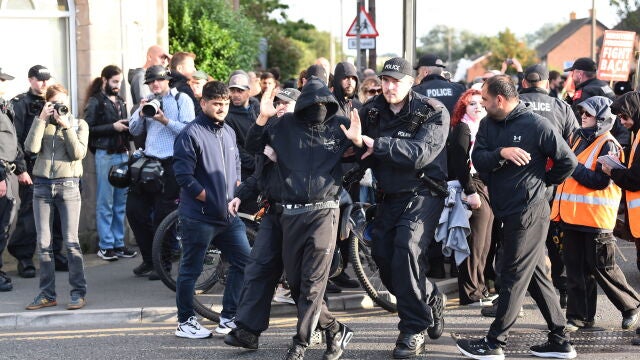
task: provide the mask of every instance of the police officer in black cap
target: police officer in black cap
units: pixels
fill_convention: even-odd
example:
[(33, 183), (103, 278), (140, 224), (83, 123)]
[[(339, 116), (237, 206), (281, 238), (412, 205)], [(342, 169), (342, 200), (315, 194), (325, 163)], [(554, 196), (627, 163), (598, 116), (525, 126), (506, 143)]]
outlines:
[[(36, 247), (36, 231), (32, 205), (33, 193), (33, 184), (30, 176), (32, 172), (36, 157), (25, 152), (25, 169), (18, 165), (15, 172), (22, 174), (18, 176), (19, 188), (19, 196), (21, 201), (15, 230), (6, 249), (18, 260), (18, 272), (20, 276), (27, 278), (35, 277), (35, 267), (32, 260)], [(13, 98), (11, 102), (15, 114), (14, 121), (19, 147), (23, 149), (25, 141), (35, 117), (39, 116), (45, 103), (44, 95), (51, 79), (51, 75), (49, 69), (41, 65), (35, 65), (29, 69), (28, 76), (30, 87), (28, 91)], [(56, 271), (68, 271), (67, 259), (62, 250), (62, 237), (60, 219), (58, 212), (53, 210), (54, 216), (52, 234), (55, 267)]]
[(442, 75), (445, 68), (443, 61), (433, 54), (426, 54), (420, 58), (418, 64), (414, 69), (418, 71), (417, 79), (421, 82), (413, 88), (413, 91), (431, 98), (436, 98), (444, 104), (450, 114), (451, 114), (456, 103), (465, 89), (461, 84), (451, 82)]
[(380, 270), (382, 282), (397, 299), (400, 331), (393, 354), (393, 358), (407, 358), (421, 353), (425, 348), (424, 330), (433, 339), (439, 338), (443, 329), (443, 311), (446, 300), (426, 277), (429, 264), (426, 252), (434, 237), (435, 230), (443, 207), (443, 192), (447, 175), (445, 145), (449, 129), (449, 113), (440, 101), (425, 97), (411, 90), (414, 80), (411, 64), (403, 58), (393, 58), (384, 63), (381, 75), (383, 94), (374, 97), (364, 105), (359, 114), (363, 130), (363, 141), (368, 150), (362, 155), (365, 162), (362, 168), (371, 168), (381, 190), (372, 234), (373, 240), (372, 253)]

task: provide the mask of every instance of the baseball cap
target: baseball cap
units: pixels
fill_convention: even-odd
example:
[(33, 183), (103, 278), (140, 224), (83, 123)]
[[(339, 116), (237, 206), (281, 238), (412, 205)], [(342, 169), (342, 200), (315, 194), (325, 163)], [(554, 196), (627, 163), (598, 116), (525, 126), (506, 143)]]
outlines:
[(418, 63), (414, 68), (416, 71), (419, 67), (424, 66), (435, 66), (443, 68), (445, 68), (444, 62), (434, 54), (426, 54), (420, 58)]
[(380, 74), (380, 77), (385, 76), (389, 76), (394, 78), (398, 80), (402, 79), (406, 75), (413, 77), (413, 71), (408, 61), (403, 58), (396, 57), (388, 60), (384, 63), (383, 70)]
[(148, 84), (156, 80), (170, 80), (171, 78), (170, 73), (167, 69), (160, 65), (154, 65), (147, 69), (145, 73), (145, 84)]
[(597, 71), (596, 64), (592, 59), (587, 57), (582, 57), (584, 58), (579, 58), (575, 61), (571, 67), (564, 69), (565, 73), (567, 71), (579, 70), (593, 72)]
[(300, 95), (300, 91), (294, 88), (286, 88), (281, 90), (276, 95), (277, 98), (289, 102), (297, 101), (298, 96)]
[(1, 67), (0, 70), (0, 80), (6, 81), (7, 80), (13, 80), (14, 78), (14, 77), (8, 74), (3, 72)]
[(229, 80), (228, 87), (231, 88), (238, 88), (244, 90), (248, 90), (250, 89), (249, 84), (249, 79), (247, 75), (240, 73), (233, 75)]
[(524, 79), (530, 82), (536, 82), (550, 79), (549, 78), (549, 73), (545, 66), (539, 64), (535, 64), (530, 66), (525, 69), (524, 74)]
[(38, 79), (40, 81), (46, 81), (50, 79), (51, 75), (49, 69), (41, 65), (36, 65), (32, 67), (31, 67), (28, 72), (28, 76), (29, 78), (34, 77)]
[(192, 76), (193, 79), (200, 80), (208, 80), (208, 76), (209, 77), (207, 73), (201, 70), (197, 70)]

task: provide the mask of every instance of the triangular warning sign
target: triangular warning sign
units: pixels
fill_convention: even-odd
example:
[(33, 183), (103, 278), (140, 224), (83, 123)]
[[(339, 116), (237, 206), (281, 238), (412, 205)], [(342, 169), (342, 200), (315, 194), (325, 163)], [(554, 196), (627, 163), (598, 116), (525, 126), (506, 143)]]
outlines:
[(360, 37), (370, 38), (379, 36), (379, 34), (372, 19), (369, 14), (365, 10), (362, 6), (358, 15), (353, 21), (346, 34), (346, 36), (352, 37), (357, 36), (357, 26), (360, 25)]

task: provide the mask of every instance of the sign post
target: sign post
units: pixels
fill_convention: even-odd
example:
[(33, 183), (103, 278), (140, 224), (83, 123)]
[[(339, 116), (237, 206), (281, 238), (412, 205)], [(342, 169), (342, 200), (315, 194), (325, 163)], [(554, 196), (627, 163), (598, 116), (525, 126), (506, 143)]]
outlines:
[[(347, 31), (346, 36), (351, 37), (355, 37), (355, 39), (349, 39), (349, 48), (355, 48), (357, 53), (356, 67), (358, 71), (363, 71), (362, 60), (363, 56), (360, 50), (375, 48), (375, 37), (379, 36), (372, 19), (359, 0), (357, 4), (359, 11), (356, 17)], [(370, 40), (373, 40), (373, 48), (371, 44)]]
[(597, 71), (597, 77), (602, 80), (615, 81), (627, 81), (629, 74), (636, 36), (635, 32), (627, 31), (622, 31), (606, 30), (604, 36), (600, 54), (600, 58)]

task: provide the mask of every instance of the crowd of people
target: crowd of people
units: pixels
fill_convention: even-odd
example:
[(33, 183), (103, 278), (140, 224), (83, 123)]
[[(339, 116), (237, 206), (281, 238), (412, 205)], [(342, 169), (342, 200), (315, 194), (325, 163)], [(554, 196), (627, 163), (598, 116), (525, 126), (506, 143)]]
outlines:
[[(452, 259), (451, 272), (457, 272), (460, 306), (480, 306), (482, 315), (496, 317), (484, 338), (457, 340), (459, 352), (474, 359), (502, 359), (510, 328), (523, 313), (522, 306), (527, 290), (540, 309), (549, 328), (548, 342), (530, 347), (533, 356), (575, 358), (569, 333), (595, 326), (598, 284), (622, 316), (621, 329), (630, 329), (638, 325), (640, 298), (616, 263), (614, 231), (621, 215), (640, 256), (640, 167), (637, 131), (640, 127), (640, 95), (634, 91), (617, 94), (596, 76), (596, 63), (588, 58), (577, 58), (569, 69), (576, 92), (561, 100), (560, 75), (537, 63), (524, 69), (516, 58), (504, 63), (502, 71), (488, 72), (479, 83), (467, 86), (449, 81), (445, 62), (430, 53), (420, 58), (415, 67), (404, 58), (389, 58), (378, 73), (370, 68), (360, 73), (351, 62), (339, 62), (333, 69), (323, 57), (302, 71), (296, 81), (282, 81), (277, 67), (258, 74), (238, 69), (220, 82), (195, 67), (196, 54), (184, 52), (171, 55), (158, 45), (149, 48), (144, 66), (127, 72), (133, 106), (129, 112), (122, 94), (123, 70), (108, 64), (89, 86), (81, 117), (73, 117), (66, 88), (53, 82), (48, 68), (37, 64), (28, 71), (30, 90), (0, 104), (0, 253), (6, 248), (17, 260), (20, 277), (36, 277), (33, 255), (38, 247), (40, 287), (28, 310), (56, 306), (55, 270), (68, 270), (71, 292), (67, 310), (81, 309), (86, 303), (87, 286), (78, 234), (83, 171), (82, 162), (89, 150), (95, 159), (98, 257), (106, 261), (136, 257), (138, 252), (125, 246), (125, 217), (131, 227), (142, 259), (133, 274), (157, 280), (151, 253), (155, 229), (168, 214), (178, 209), (183, 251), (176, 286), (178, 325), (175, 336), (195, 339), (210, 337), (213, 333), (199, 323), (193, 308), (194, 284), (202, 271), (206, 249), (212, 241), (229, 263), (217, 333), (224, 334), (226, 345), (257, 350), (261, 333), (267, 330), (272, 298), (296, 304), (298, 323), (285, 360), (303, 359), (314, 333), (324, 331), (327, 347), (322, 359), (340, 359), (355, 332), (332, 315), (326, 305), (326, 293), (359, 286), (345, 271), (329, 279), (330, 265), (337, 246), (348, 263), (349, 242), (337, 240), (340, 198), (344, 190), (355, 200), (377, 204), (372, 230), (372, 252), (384, 285), (397, 300), (399, 333), (392, 358), (410, 358), (426, 351), (427, 338), (438, 339), (443, 333), (446, 298), (429, 278), (444, 276), (445, 246), (434, 236), (448, 205), (445, 194), (455, 191), (469, 211), (465, 218), (467, 233)], [(266, 208), (252, 248), (237, 212), (253, 213)], [(127, 163), (131, 177), (125, 186), (111, 182), (110, 170)], [(11, 291), (13, 281), (0, 270), (0, 291)], [(344, 172), (358, 173), (363, 178), (345, 189)], [(8, 180), (13, 172), (19, 183), (19, 194), (13, 194)], [(511, 65), (517, 70), (517, 79), (503, 74)], [(14, 79), (0, 70), (0, 84)], [(11, 237), (9, 229), (17, 213), (17, 226)]]

